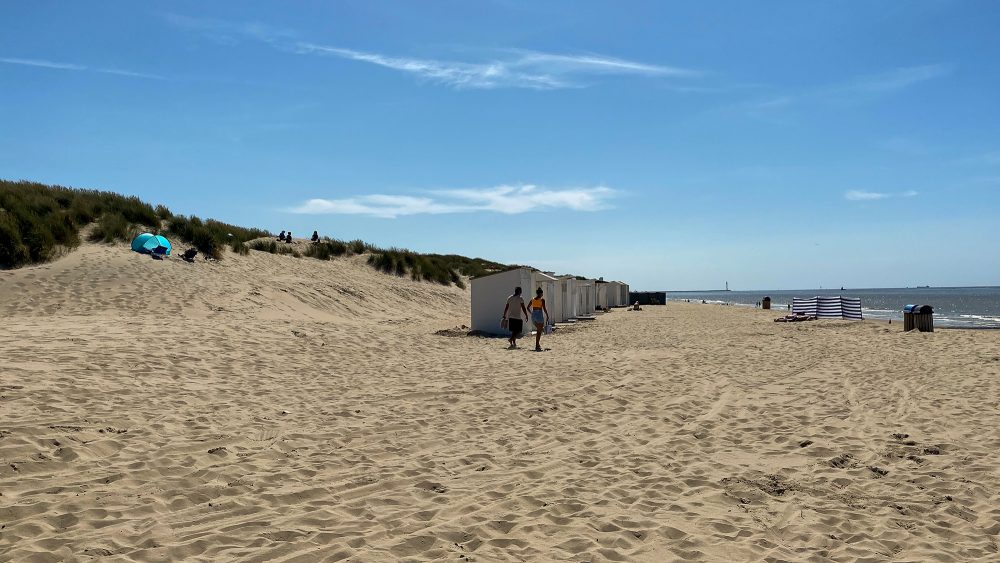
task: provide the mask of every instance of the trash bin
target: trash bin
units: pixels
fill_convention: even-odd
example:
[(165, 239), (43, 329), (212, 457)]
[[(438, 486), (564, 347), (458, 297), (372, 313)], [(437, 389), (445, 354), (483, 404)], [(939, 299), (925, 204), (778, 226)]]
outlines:
[(765, 296), (762, 300), (761, 302), (762, 306), (762, 309), (767, 310), (771, 309), (771, 299), (769, 296)]
[(920, 332), (933, 332), (933, 308), (928, 305), (916, 305), (910, 304), (905, 306), (903, 310), (904, 324), (904, 331), (918, 330)]

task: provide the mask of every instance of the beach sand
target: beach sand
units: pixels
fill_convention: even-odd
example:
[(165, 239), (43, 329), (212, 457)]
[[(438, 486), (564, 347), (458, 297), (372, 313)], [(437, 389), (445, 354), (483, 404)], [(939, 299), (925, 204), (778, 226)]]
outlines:
[(563, 560), (570, 561), (885, 561), (1000, 561), (1000, 331), (903, 332), (897, 323), (831, 321), (779, 325), (770, 319), (785, 312), (676, 303), (632, 313), (621, 309), (542, 338), (546, 352), (506, 351), (504, 339), (439, 336), (434, 332), (468, 323), (469, 291), (377, 274), (358, 257), (327, 262), (255, 253), (214, 263), (151, 260), (118, 246), (86, 245), (55, 263), (0, 274), (0, 560), (285, 561)]

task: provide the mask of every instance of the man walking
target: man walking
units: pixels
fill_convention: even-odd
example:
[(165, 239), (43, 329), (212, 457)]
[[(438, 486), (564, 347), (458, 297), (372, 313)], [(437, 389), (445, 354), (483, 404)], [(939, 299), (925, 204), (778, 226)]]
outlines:
[(513, 294), (507, 299), (502, 318), (502, 325), (504, 321), (511, 333), (509, 340), (509, 345), (508, 349), (517, 349), (516, 341), (520, 336), (522, 331), (524, 319), (528, 318), (528, 313), (523, 298), (521, 297), (522, 287), (516, 287)]

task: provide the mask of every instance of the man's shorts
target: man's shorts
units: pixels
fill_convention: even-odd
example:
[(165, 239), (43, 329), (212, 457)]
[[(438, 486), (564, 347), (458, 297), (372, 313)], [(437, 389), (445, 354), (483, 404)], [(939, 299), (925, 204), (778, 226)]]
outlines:
[(514, 336), (518, 336), (522, 333), (523, 323), (522, 319), (510, 318), (508, 320), (508, 327), (513, 337)]

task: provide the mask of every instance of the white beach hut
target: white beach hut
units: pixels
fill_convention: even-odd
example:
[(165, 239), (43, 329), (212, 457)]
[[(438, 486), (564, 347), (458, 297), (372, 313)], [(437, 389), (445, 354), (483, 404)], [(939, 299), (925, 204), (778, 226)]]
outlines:
[(610, 307), (619, 307), (624, 306), (624, 302), (622, 300), (621, 293), (622, 283), (617, 281), (612, 281), (608, 283), (608, 301)]
[(611, 281), (607, 283), (606, 295), (607, 307), (619, 307), (623, 305), (621, 301), (621, 294), (620, 290), (621, 286), (621, 282)]
[(562, 320), (557, 320), (557, 322), (564, 322), (573, 319), (577, 316), (577, 289), (576, 284), (577, 280), (572, 276), (559, 276), (560, 286), (560, 296), (562, 304), (561, 308)]
[[(526, 305), (530, 299), (534, 289), (533, 272), (526, 267), (481, 277), (471, 280), (471, 329), (490, 334), (506, 334), (507, 330), (501, 327), (501, 320), (507, 297), (513, 293), (515, 287), (521, 287)], [(525, 333), (530, 332), (526, 325)]]
[(576, 282), (576, 316), (590, 315), (595, 312), (596, 298), (596, 280), (588, 279), (578, 280)]
[(595, 302), (595, 307), (599, 309), (607, 309), (609, 305), (609, 283), (599, 279), (595, 283), (595, 293), (596, 297)]

